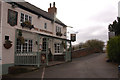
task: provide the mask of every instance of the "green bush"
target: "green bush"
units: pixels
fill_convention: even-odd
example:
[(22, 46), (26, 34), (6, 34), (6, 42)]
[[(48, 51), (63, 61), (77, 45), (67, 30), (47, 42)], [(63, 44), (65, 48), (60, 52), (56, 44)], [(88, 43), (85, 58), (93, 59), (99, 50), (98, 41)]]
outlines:
[(120, 36), (117, 36), (112, 38), (108, 41), (107, 46), (107, 48), (108, 58), (113, 61), (116, 62), (120, 63)]

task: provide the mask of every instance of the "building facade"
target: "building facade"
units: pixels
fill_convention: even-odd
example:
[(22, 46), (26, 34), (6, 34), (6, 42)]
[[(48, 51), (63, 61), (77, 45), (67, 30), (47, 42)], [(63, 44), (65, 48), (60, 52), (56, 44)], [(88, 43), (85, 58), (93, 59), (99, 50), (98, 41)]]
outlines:
[(52, 55), (52, 58), (53, 60), (55, 55), (59, 56), (63, 55), (66, 62), (69, 61), (71, 61), (71, 41), (69, 40), (67, 40), (67, 34), (66, 36), (67, 30), (67, 26), (58, 19), (56, 17), (57, 9), (54, 2), (52, 7), (50, 3), (50, 7), (48, 8), (48, 12), (44, 11), (37, 7), (27, 2), (5, 2), (1, 1), (0, 4), (0, 41), (1, 43), (0, 44), (2, 60), (2, 66), (1, 64), (2, 70), (2, 74), (6, 74), (8, 73), (8, 69), (10, 66), (19, 65), (35, 65), (39, 67), (39, 66), (44, 65), (48, 65), (49, 63), (49, 55)]

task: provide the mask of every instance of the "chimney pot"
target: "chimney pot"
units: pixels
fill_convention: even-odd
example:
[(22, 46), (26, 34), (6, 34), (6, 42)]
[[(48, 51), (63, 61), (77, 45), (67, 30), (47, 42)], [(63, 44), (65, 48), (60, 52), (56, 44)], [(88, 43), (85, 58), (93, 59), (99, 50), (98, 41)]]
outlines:
[(51, 7), (51, 2), (50, 4), (50, 9)]
[(55, 2), (53, 2), (53, 7), (55, 7)]

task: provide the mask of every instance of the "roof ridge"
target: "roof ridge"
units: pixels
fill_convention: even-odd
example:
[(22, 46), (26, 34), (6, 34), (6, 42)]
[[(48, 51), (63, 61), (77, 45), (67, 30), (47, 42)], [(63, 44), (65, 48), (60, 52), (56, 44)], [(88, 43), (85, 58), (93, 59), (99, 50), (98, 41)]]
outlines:
[[(22, 9), (26, 9), (31, 12), (32, 12), (37, 15), (39, 16), (39, 15), (43, 17), (52, 21), (54, 21), (54, 15), (49, 13), (46, 11), (30, 3), (26, 1), (24, 2), (13, 2), (15, 3), (19, 6), (24, 8)], [(67, 26), (57, 18), (56, 17), (56, 21), (55, 22), (63, 26)]]

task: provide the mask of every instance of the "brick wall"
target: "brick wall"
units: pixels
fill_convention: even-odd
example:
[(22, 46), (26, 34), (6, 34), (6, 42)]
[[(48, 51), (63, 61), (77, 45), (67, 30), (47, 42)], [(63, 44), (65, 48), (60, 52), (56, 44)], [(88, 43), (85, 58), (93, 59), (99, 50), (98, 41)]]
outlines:
[(88, 48), (84, 49), (82, 49), (74, 51), (72, 51), (72, 58), (77, 58), (91, 54), (95, 53), (95, 50)]

